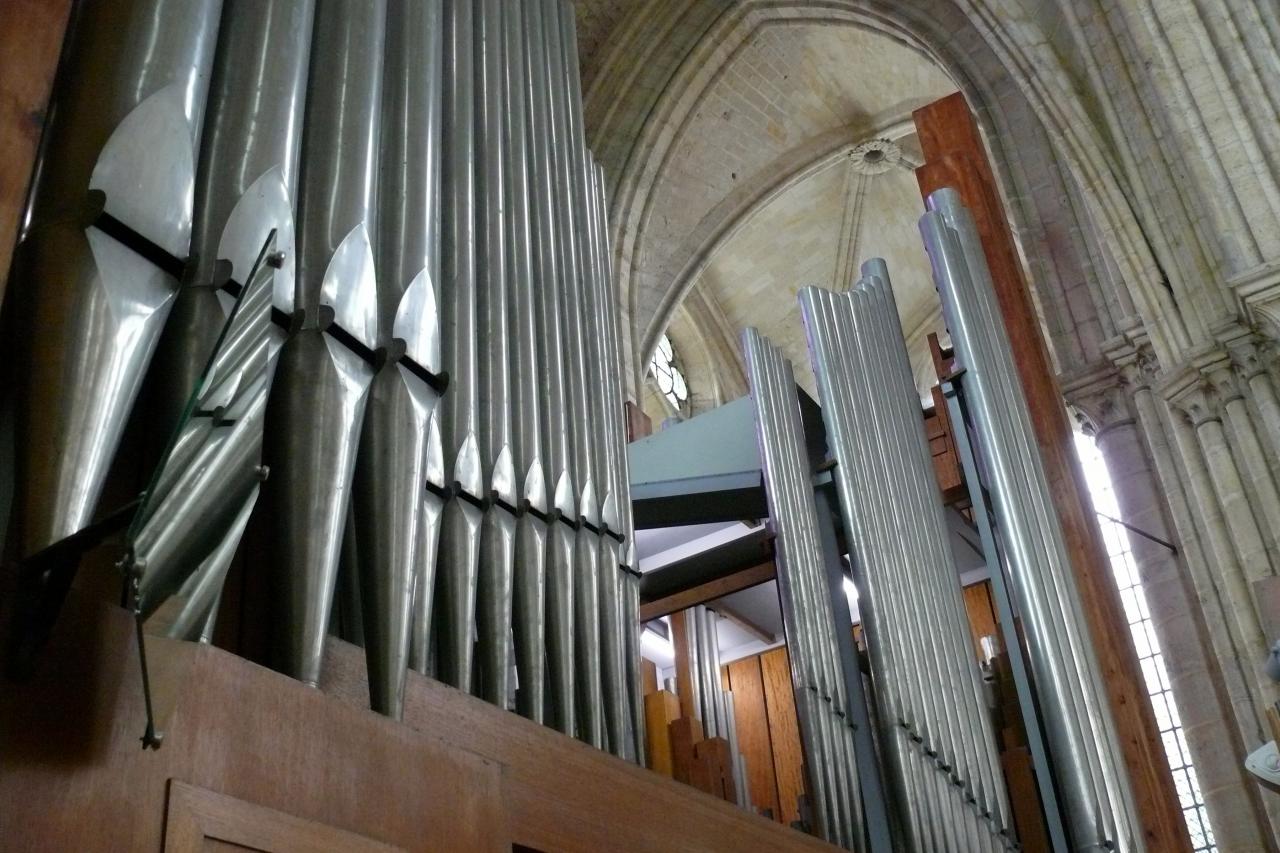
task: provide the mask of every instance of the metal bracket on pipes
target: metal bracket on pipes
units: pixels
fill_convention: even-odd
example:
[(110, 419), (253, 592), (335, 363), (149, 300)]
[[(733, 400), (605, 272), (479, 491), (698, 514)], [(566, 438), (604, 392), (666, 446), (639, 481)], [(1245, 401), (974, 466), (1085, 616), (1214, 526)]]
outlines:
[(976, 455), (969, 430), (963, 392), (964, 371), (962, 367), (941, 382), (941, 389), (946, 402), (953, 430), (953, 440), (960, 456), (963, 475), (986, 560), (1001, 630), (1006, 640), (1006, 648), (1042, 805), (1051, 848), (1061, 853), (1069, 850), (1044, 736), (1031, 685), (1027, 662), (1020, 642), (1013, 607), (1000, 557), (986, 490), (977, 467)]

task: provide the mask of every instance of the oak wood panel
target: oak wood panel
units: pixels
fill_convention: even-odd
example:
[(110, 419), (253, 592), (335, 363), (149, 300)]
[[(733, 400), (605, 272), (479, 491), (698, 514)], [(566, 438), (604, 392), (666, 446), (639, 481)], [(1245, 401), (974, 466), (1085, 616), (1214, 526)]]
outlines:
[(997, 626), (997, 620), (992, 602), (990, 581), (985, 580), (962, 588), (963, 597), (968, 619), (968, 623), (975, 652), (975, 657), (980, 660), (982, 653), (980, 642), (980, 637), (992, 635), (999, 637), (1000, 633)]
[(0, 303), (4, 299), (9, 269), (44, 124), (46, 112), (73, 0), (4, 0), (0, 5), (0, 55), (3, 59), (0, 71)]
[(790, 671), (789, 657), (785, 646), (760, 654), (760, 661), (774, 764), (774, 773), (778, 792), (780, 821), (786, 825), (800, 819), (799, 798), (805, 793), (804, 774), (804, 761), (800, 738)]
[(730, 594), (770, 581), (776, 577), (776, 566), (770, 561), (682, 591), (666, 597), (642, 604), (640, 611), (640, 622), (646, 622), (715, 600)]
[[(588, 746), (542, 726), (415, 673), (409, 673), (403, 725), (440, 738), (449, 745), (494, 762), (502, 767), (502, 800), (506, 807), (511, 842), (556, 853), (593, 853), (616, 850), (631, 853), (667, 853), (673, 849), (739, 851), (744, 849), (795, 850), (831, 850), (828, 845)], [(368, 700), (363, 651), (331, 637), (321, 686), (326, 694), (364, 708)]]
[(993, 280), (1000, 309), (1009, 336), (1037, 442), (1065, 538), (1122, 747), (1147, 845), (1157, 851), (1189, 851), (1189, 840), (1167, 762), (1147, 696), (1097, 522), (1092, 513), (1061, 394), (1038, 322), (979, 129), (961, 93), (920, 108), (913, 115), (926, 163), (915, 172), (923, 197), (944, 186), (956, 189), (974, 217)]
[(265, 853), (329, 853), (339, 850), (349, 853), (405, 853), (405, 848), (386, 844), (336, 828), (177, 781), (170, 781), (165, 828), (164, 853), (199, 853), (206, 850), (247, 850)]
[[(671, 613), (669, 623), (675, 661), (676, 690), (679, 701), (682, 716), (696, 719), (698, 711), (694, 703), (695, 694), (691, 664), (691, 650), (689, 646), (687, 621), (689, 617), (687, 611), (682, 609)], [(642, 621), (647, 621), (642, 610)]]
[(132, 618), (121, 609), (84, 600), (73, 591), (32, 681), (0, 686), (0, 816), (0, 845), (9, 853), (56, 851), (161, 851), (168, 780), (176, 780), (413, 851), (462, 850), (509, 852), (501, 768), (493, 761), (329, 696), (216, 648), (184, 643), (156, 644), (147, 651), (157, 678), (181, 677), (181, 689), (164, 725), (164, 743), (157, 752), (140, 748), (145, 717)]
[(1016, 747), (1001, 754), (1001, 762), (1005, 777), (1018, 838), (1024, 853), (1050, 853), (1050, 847), (1043, 819), (1042, 808), (1028, 747)]
[(762, 812), (770, 815), (776, 820), (782, 821), (774, 766), (772, 741), (759, 655), (731, 662), (727, 667), (734, 706), (738, 745), (746, 764), (748, 793), (754, 806)]
[(672, 754), (672, 778), (677, 782), (701, 788), (699, 770), (696, 764), (696, 745), (704, 738), (700, 721), (694, 717), (681, 716), (670, 722), (668, 728)]
[(669, 726), (679, 716), (679, 702), (675, 695), (668, 691), (663, 690), (647, 694), (644, 698), (646, 733), (647, 757), (649, 769), (666, 777), (673, 777), (673, 754)]
[(138, 741), (145, 719), (131, 617), (119, 608), (83, 600), (73, 591), (34, 680), (0, 689), (0, 803), (0, 838), (6, 851), (161, 850), (167, 783), (173, 779), (413, 851), (511, 851), (513, 843), (555, 853), (598, 851), (743, 850), (822, 851), (830, 846), (618, 759), (439, 683), (411, 673), (403, 724), (369, 712), (363, 651), (339, 641), (329, 643), (322, 691), (311, 688), (216, 648), (183, 643), (161, 644), (148, 656), (173, 658), (160, 669), (183, 680), (159, 751), (143, 751)]
[(696, 786), (714, 796), (731, 803), (736, 802), (736, 784), (734, 778), (728, 740), (719, 737), (701, 739), (695, 746), (696, 765), (698, 769), (696, 776)]
[(642, 658), (641, 663), (642, 689), (642, 695), (646, 695), (657, 692), (660, 688), (658, 681), (658, 673), (656, 664), (650, 660)]

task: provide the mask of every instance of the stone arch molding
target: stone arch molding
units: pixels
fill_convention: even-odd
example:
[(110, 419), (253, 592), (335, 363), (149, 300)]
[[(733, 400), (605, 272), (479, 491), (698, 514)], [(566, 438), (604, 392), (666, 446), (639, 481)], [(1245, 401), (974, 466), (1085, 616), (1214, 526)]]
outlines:
[[(765, 28), (773, 26), (830, 25), (859, 27), (889, 38), (923, 56), (948, 73), (972, 105), (989, 134), (997, 172), (1006, 191), (1015, 183), (1014, 177), (1057, 162), (1075, 180), (1103, 244), (1115, 262), (1117, 275), (1161, 358), (1173, 358), (1189, 346), (1187, 333), (1161, 284), (1161, 274), (1112, 166), (1112, 159), (1069, 76), (1047, 41), (1012, 0), (931, 0), (906, 4), (884, 0), (737, 0), (713, 17), (687, 53), (663, 60), (657, 43), (681, 25), (692, 4), (667, 4), (655, 13), (659, 20), (640, 21), (640, 7), (600, 61), (586, 104), (591, 140), (612, 178), (610, 219), (618, 281), (630, 334), (630, 381), (635, 382), (645, 358), (701, 266), (723, 240), (779, 192), (840, 153), (840, 146), (881, 129), (858, 128), (858, 136), (810, 140), (780, 159), (778, 173), (721, 201), (687, 242), (675, 273), (654, 285), (660, 289), (656, 310), (643, 309), (640, 264), (659, 186), (695, 113), (739, 53)], [(1039, 151), (1010, 150), (1015, 124), (1009, 113), (1018, 100), (1044, 123)], [(673, 67), (657, 95), (637, 83), (638, 65), (665, 62)], [(1021, 196), (1006, 192), (1018, 230), (1037, 226), (1035, 208)], [(629, 148), (619, 147), (618, 138), (635, 139)], [(878, 117), (886, 127), (894, 125), (894, 117)], [(636, 44), (649, 31), (650, 44)]]

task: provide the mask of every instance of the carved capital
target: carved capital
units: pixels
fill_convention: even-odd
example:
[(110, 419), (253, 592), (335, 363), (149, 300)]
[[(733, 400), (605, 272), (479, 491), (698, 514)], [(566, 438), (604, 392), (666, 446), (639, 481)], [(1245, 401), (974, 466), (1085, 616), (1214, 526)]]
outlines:
[(1179, 369), (1171, 373), (1163, 380), (1160, 391), (1165, 398), (1174, 409), (1185, 414), (1193, 425), (1198, 428), (1204, 424), (1216, 420), (1220, 420), (1221, 410), (1217, 396), (1204, 374), (1194, 364), (1185, 364)]
[(1243, 399), (1244, 395), (1241, 384), (1232, 364), (1228, 363), (1217, 366), (1206, 373), (1206, 379), (1217, 398), (1220, 405), (1225, 406), (1237, 400)]
[(1108, 365), (1064, 383), (1063, 391), (1066, 401), (1079, 412), (1081, 425), (1084, 431), (1095, 436), (1100, 436), (1111, 429), (1134, 422), (1135, 418), (1132, 403), (1133, 386), (1127, 379), (1125, 370)]

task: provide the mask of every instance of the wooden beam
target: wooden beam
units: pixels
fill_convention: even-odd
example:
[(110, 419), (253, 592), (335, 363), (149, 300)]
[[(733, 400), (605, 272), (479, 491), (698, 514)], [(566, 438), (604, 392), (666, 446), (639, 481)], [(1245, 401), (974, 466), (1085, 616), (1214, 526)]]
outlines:
[(0, 56), (4, 57), (0, 83), (0, 302), (4, 298), (12, 256), (27, 196), (60, 54), (73, 0), (4, 0), (0, 5)]
[(977, 225), (1027, 402), (1035, 435), (1065, 538), (1122, 748), (1147, 846), (1156, 851), (1190, 851), (1186, 828), (1099, 528), (1092, 512), (1060, 389), (1052, 367), (990, 164), (978, 128), (962, 95), (954, 94), (913, 113), (926, 163), (915, 172), (923, 198), (945, 186), (957, 190)]
[(733, 608), (720, 601), (707, 605), (708, 609), (740, 628), (762, 642), (769, 644), (775, 643), (778, 637), (740, 614)]
[(681, 611), (766, 582), (776, 577), (776, 571), (773, 561), (739, 571), (732, 574), (644, 604), (640, 607), (640, 621), (645, 622)]

